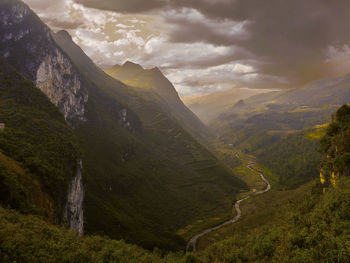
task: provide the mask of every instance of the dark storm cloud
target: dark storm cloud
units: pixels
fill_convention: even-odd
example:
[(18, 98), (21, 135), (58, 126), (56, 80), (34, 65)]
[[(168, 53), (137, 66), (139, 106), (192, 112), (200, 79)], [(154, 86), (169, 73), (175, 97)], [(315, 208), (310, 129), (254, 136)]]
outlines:
[[(250, 23), (246, 21), (248, 23), (240, 22), (228, 21), (214, 20), (206, 19), (204, 16), (202, 20), (195, 20), (191, 19), (191, 15), (189, 12), (187, 18), (182, 15), (178, 17), (174, 14), (173, 16), (165, 16), (166, 22), (173, 26), (170, 27), (170, 40), (173, 42), (192, 43), (199, 42), (204, 42), (216, 45), (230, 46), (236, 44), (240, 41), (246, 40), (250, 39), (250, 34), (246, 31), (242, 30)], [(235, 32), (229, 32), (236, 28)]]
[[(349, 44), (349, 0), (343, 0), (212, 0), (147, 0), (75, 0), (86, 6), (120, 12), (139, 13), (150, 12), (162, 14), (169, 27), (169, 41), (176, 43), (193, 43), (202, 42), (212, 44), (216, 46), (237, 46), (246, 50), (246, 54), (250, 54), (249, 59), (260, 61), (256, 69), (262, 74), (286, 77), (294, 84), (300, 84), (326, 75), (332, 70), (324, 63), (326, 50), (331, 46), (339, 47), (345, 44)], [(214, 64), (231, 62), (241, 58), (242, 51), (239, 55), (232, 52), (224, 58), (220, 57), (215, 61), (203, 63), (203, 67)], [(228, 27), (226, 33), (219, 24), (240, 23), (247, 21), (240, 33), (231, 34)], [(184, 10), (196, 10), (202, 15), (202, 19), (192, 19), (190, 14), (183, 16)], [(199, 67), (194, 63), (192, 67)]]
[[(204, 41), (219, 45), (237, 45), (243, 47), (258, 57), (265, 63), (258, 69), (263, 73), (275, 75), (284, 75), (297, 84), (323, 76), (329, 70), (324, 63), (324, 54), (330, 45), (339, 46), (348, 43), (349, 21), (349, 0), (334, 0), (330, 1), (322, 0), (271, 0), (267, 1), (253, 0), (222, 1), (218, 3), (206, 1), (199, 1), (177, 0), (176, 5), (198, 10), (208, 18), (194, 24), (185, 19), (180, 21), (171, 17), (167, 18), (168, 22), (177, 24), (174, 31), (170, 32), (171, 41), (188, 42)], [(217, 33), (217, 29), (208, 26), (209, 19), (229, 19), (235, 21), (250, 21), (244, 29), (249, 32), (250, 37), (246, 39), (239, 36), (231, 36)]]

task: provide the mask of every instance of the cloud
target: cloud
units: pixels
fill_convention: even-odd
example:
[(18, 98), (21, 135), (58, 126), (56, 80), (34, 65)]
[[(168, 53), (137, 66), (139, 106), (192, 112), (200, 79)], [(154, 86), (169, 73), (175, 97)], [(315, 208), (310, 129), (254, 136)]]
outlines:
[(286, 85), (286, 78), (261, 74), (257, 74), (255, 68), (249, 65), (238, 62), (232, 62), (234, 63), (210, 67), (203, 69), (182, 69), (181, 74), (178, 74), (176, 70), (169, 69), (167, 75), (177, 88), (181, 96), (195, 95), (199, 94), (228, 89), (235, 87), (239, 88), (249, 86), (253, 87), (258, 82), (261, 88), (271, 88), (272, 81), (277, 86)]
[(245, 40), (250, 38), (250, 34), (245, 28), (251, 23), (247, 20), (241, 21), (234, 21), (227, 19), (215, 19), (206, 17), (196, 9), (186, 8), (180, 8), (182, 9), (177, 9), (166, 11), (162, 15), (169, 25), (170, 37), (170, 41), (175, 42), (185, 42), (187, 43), (204, 42), (217, 45), (226, 45), (230, 46), (240, 40)]
[[(324, 59), (324, 51), (331, 45), (348, 42), (349, 13), (348, 0), (327, 1), (323, 0), (296, 0), (292, 1), (274, 0), (265, 1), (257, 0), (209, 1), (178, 0), (174, 5), (184, 10), (194, 10), (202, 15), (190, 15), (177, 20), (177, 16), (169, 16), (167, 20), (173, 29), (170, 33), (171, 41), (192, 43), (199, 42), (205, 42), (217, 45), (235, 45), (243, 48), (250, 54), (254, 54), (261, 63), (257, 70), (263, 74), (288, 77), (291, 84), (301, 84), (316, 78), (327, 76), (331, 69), (321, 66)], [(234, 34), (230, 34), (229, 28), (234, 29), (237, 24), (241, 28)], [(226, 28), (225, 23), (229, 25)]]
[(146, 41), (152, 36), (156, 36), (157, 22), (153, 17), (147, 16), (124, 15), (114, 12), (89, 8), (77, 3), (72, 0), (49, 0), (48, 3), (36, 0), (25, 0), (41, 18), (46, 23), (55, 31), (63, 29), (67, 30), (72, 36), (73, 40), (82, 47), (86, 54), (92, 58), (97, 64), (103, 67), (110, 66), (133, 57), (139, 57), (139, 53), (143, 54)]
[[(347, 46), (349, 39), (348, 29), (349, 25), (348, 0), (271, 0), (267, 1), (255, 0), (123, 0), (25, 0), (39, 15), (42, 19), (55, 29), (67, 29), (73, 38), (98, 65), (105, 67), (131, 60), (148, 67), (158, 66), (173, 81), (181, 92), (207, 92), (248, 83), (255, 88), (271, 87), (276, 88), (300, 86), (309, 81), (345, 73), (348, 69), (348, 54)], [(237, 69), (247, 67), (254, 72), (241, 72)]]
[(350, 65), (350, 49), (349, 45), (344, 45), (339, 47), (331, 46), (327, 49), (326, 54), (326, 59), (325, 61), (326, 67), (331, 69), (333, 74), (336, 75), (343, 75), (347, 73), (349, 73)]

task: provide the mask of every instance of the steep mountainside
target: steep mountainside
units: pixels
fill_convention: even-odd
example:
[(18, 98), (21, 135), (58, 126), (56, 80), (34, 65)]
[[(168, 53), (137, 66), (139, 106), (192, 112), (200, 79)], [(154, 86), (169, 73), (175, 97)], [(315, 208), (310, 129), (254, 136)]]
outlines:
[(50, 34), (50, 29), (42, 24), (41, 26), (41, 21), (24, 4), (10, 0), (5, 0), (1, 2), (0, 18), (0, 30), (1, 34), (0, 49), (1, 54), (27, 78), (34, 81), (35, 85), (45, 93), (56, 106), (58, 106), (68, 122), (80, 121), (84, 120), (85, 109), (85, 105), (88, 99), (87, 92), (75, 67), (71, 65), (69, 59), (56, 45)]
[(183, 127), (197, 138), (205, 140), (207, 136), (210, 136), (206, 127), (201, 122), (183, 103), (180, 99), (174, 87), (157, 68), (150, 70), (145, 70), (139, 65), (129, 62), (125, 63), (122, 67), (116, 66), (106, 71), (110, 76), (106, 74), (91, 61), (80, 48), (72, 40), (68, 32), (63, 30), (53, 34), (53, 36), (58, 45), (70, 56), (81, 71), (89, 76), (94, 82), (99, 84), (99, 86), (108, 87), (117, 85), (115, 79), (119, 80), (130, 86), (128, 87), (118, 82), (118, 90), (112, 90), (118, 93), (119, 99), (125, 100), (130, 106), (139, 102), (130, 101), (130, 95), (135, 95), (135, 92), (144, 99), (151, 100), (153, 104), (156, 104), (175, 121), (180, 123)]
[(208, 132), (197, 116), (192, 113), (184, 104), (181, 100), (177, 92), (172, 84), (162, 73), (157, 67), (149, 70), (145, 70), (139, 65), (128, 61), (121, 66), (117, 65), (109, 69), (105, 70), (109, 75), (117, 79), (130, 86), (144, 89), (155, 93), (161, 97), (164, 101), (159, 102), (163, 104), (162, 108), (177, 119), (184, 127), (198, 138), (204, 137), (208, 136)]
[(74, 200), (68, 201), (69, 189), (69, 184), (76, 179), (76, 173), (79, 168), (78, 163), (79, 154), (76, 137), (65, 121), (62, 115), (43, 93), (6, 63), (0, 60), (0, 121), (6, 126), (0, 133), (0, 196), (1, 204), (26, 213), (33, 213), (42, 215), (52, 222), (61, 223), (66, 219), (71, 227), (80, 231), (80, 226), (75, 225), (76, 211), (71, 212), (71, 207), (79, 204)]
[[(27, 78), (34, 82), (50, 99), (58, 107), (74, 130), (81, 151), (83, 176), (76, 162), (76, 178), (67, 189), (69, 202), (75, 200), (81, 202), (85, 192), (84, 213), (85, 229), (87, 233), (100, 233), (140, 244), (148, 248), (156, 246), (168, 249), (182, 248), (184, 241), (176, 234), (177, 230), (203, 217), (212, 216), (229, 217), (234, 196), (238, 189), (245, 186), (184, 128), (171, 113), (165, 110), (161, 97), (153, 92), (127, 86), (104, 73), (72, 42), (61, 43), (53, 34), (25, 4), (16, 0), (5, 0), (0, 3), (0, 34), (1, 38), (0, 53)], [(76, 203), (67, 212), (68, 216), (74, 211), (82, 207)], [(78, 213), (75, 225), (79, 225), (82, 214)], [(83, 177), (84, 184), (80, 183)]]

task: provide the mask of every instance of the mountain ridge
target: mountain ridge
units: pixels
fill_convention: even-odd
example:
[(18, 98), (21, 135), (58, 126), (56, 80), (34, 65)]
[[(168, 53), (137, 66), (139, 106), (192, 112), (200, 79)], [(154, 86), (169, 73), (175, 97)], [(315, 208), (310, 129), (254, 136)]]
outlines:
[(164, 100), (164, 104), (163, 108), (171, 112), (180, 123), (197, 138), (203, 141), (210, 136), (206, 127), (194, 113), (189, 109), (185, 105), (180, 98), (173, 84), (166, 78), (158, 67), (155, 67), (151, 69), (144, 69), (141, 65), (128, 61), (127, 61), (122, 65), (116, 65), (111, 68), (105, 70), (105, 72), (116, 79), (121, 81), (130, 86), (131, 86), (153, 92), (158, 95)]

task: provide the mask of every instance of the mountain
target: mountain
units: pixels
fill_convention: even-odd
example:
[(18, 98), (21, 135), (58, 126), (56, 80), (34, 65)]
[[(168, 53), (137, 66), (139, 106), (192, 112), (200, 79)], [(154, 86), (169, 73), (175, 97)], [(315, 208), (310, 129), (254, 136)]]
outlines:
[(76, 137), (72, 130), (66, 123), (63, 116), (44, 94), (6, 62), (0, 59), (0, 120), (4, 126), (0, 133), (0, 201), (2, 205), (16, 209), (24, 213), (31, 213), (43, 216), (50, 222), (61, 223), (68, 223), (70, 227), (75, 229), (82, 233), (82, 226), (77, 226), (76, 218), (84, 215), (76, 213), (73, 208), (80, 205), (80, 200), (70, 201), (75, 182), (79, 183), (80, 178), (79, 153)]
[(24, 4), (17, 1), (5, 0), (1, 4), (1, 8), (0, 12), (1, 16), (0, 21), (1, 25), (1, 41), (0, 45), (1, 55), (9, 61), (13, 65), (27, 78), (34, 81), (36, 86), (45, 93), (64, 115), (66, 120), (71, 124), (75, 122), (84, 120), (85, 109), (85, 105), (88, 99), (87, 91), (83, 82), (75, 67), (71, 64), (67, 56), (59, 49), (50, 35), (50, 29), (46, 26), (42, 25), (40, 19), (33, 14)]
[(239, 101), (255, 95), (268, 92), (265, 90), (259, 89), (237, 88), (233, 88), (229, 90), (220, 91), (205, 95), (201, 95), (184, 97), (182, 99), (187, 106), (203, 121), (206, 123), (209, 123), (216, 119), (221, 113), (225, 113), (229, 107), (233, 105)]
[(239, 109), (245, 107), (246, 105), (244, 101), (245, 100), (240, 99), (242, 100), (240, 100), (235, 104), (234, 104), (233, 108), (235, 109)]
[[(44, 93), (59, 110), (72, 129), (77, 142), (78, 153), (74, 160), (74, 177), (66, 180), (64, 196), (56, 196), (54, 191), (50, 194), (57, 198), (67, 199), (68, 208), (63, 216), (71, 216), (71, 226), (80, 232), (89, 233), (98, 233), (138, 244), (148, 248), (158, 247), (172, 250), (184, 248), (184, 239), (177, 234), (179, 229), (196, 222), (205, 217), (216, 217), (214, 224), (231, 215), (231, 207), (235, 194), (246, 185), (239, 180), (181, 125), (180, 121), (170, 109), (165, 107), (164, 98), (154, 92), (128, 86), (109, 76), (96, 66), (71, 39), (65, 32), (55, 34), (23, 3), (17, 0), (5, 0), (0, 3), (0, 53), (6, 60), (12, 66)], [(39, 172), (36, 176), (54, 187), (55, 183)], [(48, 159), (54, 163), (57, 155), (53, 155)], [(40, 156), (35, 161), (45, 161), (45, 156)], [(45, 141), (39, 133), (37, 140)], [(44, 166), (50, 171), (50, 166)]]
[(171, 82), (167, 79), (157, 67), (147, 70), (142, 68), (140, 65), (127, 61), (122, 66), (116, 65), (113, 67), (105, 70), (106, 73), (115, 78), (130, 86), (139, 88), (153, 92), (159, 95), (164, 101), (163, 109), (167, 111), (177, 119), (183, 127), (199, 138), (208, 136), (208, 131), (195, 114), (194, 114), (185, 106)]
[(174, 87), (171, 83), (161, 72), (157, 67), (148, 70), (144, 69), (139, 65), (129, 61), (128, 61), (121, 65), (116, 65), (111, 68), (106, 69), (105, 72), (111, 76), (121, 81), (130, 86), (131, 86), (153, 91), (162, 97), (168, 103), (172, 106), (176, 106), (183, 105)]
[[(256, 95), (246, 99), (246, 106), (244, 110), (245, 113), (250, 114), (258, 113), (265, 110), (272, 110), (274, 109), (286, 111), (302, 111), (300, 110), (309, 111), (316, 110), (323, 107), (336, 109), (347, 102), (350, 97), (350, 74), (341, 77), (316, 81), (302, 87), (288, 90), (277, 91), (269, 92), (270, 93)], [(238, 112), (231, 108), (231, 109), (222, 114), (234, 114)]]

